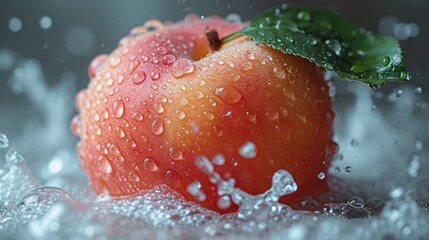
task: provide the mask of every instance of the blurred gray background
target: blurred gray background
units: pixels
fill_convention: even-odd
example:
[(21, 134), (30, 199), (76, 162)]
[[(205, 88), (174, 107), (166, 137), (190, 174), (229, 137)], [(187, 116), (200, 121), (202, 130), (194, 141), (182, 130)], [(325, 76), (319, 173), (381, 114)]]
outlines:
[[(119, 1), (115, 0), (42, 0), (16, 0), (12, 1), (0, 0), (0, 132), (7, 134), (13, 144), (27, 159), (31, 159), (30, 168), (57, 155), (66, 160), (67, 156), (61, 149), (72, 151), (77, 138), (71, 136), (68, 129), (68, 122), (75, 113), (73, 106), (73, 99), (76, 92), (88, 85), (87, 67), (91, 60), (99, 54), (111, 52), (117, 45), (118, 41), (134, 27), (152, 18), (175, 21), (191, 13), (196, 13), (202, 16), (219, 15), (224, 17), (233, 13), (238, 14), (245, 22), (263, 10), (283, 3), (326, 8), (357, 24), (376, 32), (393, 36), (401, 40), (406, 65), (413, 77), (412, 88), (422, 87), (421, 99), (427, 100), (429, 96), (427, 89), (429, 85), (429, 31), (428, 24), (429, 0), (365, 0), (355, 1), (333, 0), (291, 0), (287, 1), (279, 0), (138, 0)], [(404, 85), (397, 83), (389, 83), (377, 92), (390, 94)], [(426, 131), (421, 131), (423, 142), (427, 141)], [(419, 115), (420, 119), (427, 119), (427, 112)], [(52, 109), (45, 109), (48, 104), (53, 104)], [(43, 175), (41, 171), (35, 175)]]

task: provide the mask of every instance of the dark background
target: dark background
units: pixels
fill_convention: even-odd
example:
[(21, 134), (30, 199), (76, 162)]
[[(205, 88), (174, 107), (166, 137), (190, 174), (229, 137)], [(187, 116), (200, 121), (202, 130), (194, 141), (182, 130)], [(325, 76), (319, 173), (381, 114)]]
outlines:
[[(131, 0), (124, 1), (112, 0), (18, 0), (11, 1), (0, 0), (0, 132), (7, 134), (16, 148), (33, 162), (40, 162), (62, 153), (58, 153), (58, 149), (68, 149), (71, 153), (77, 140), (69, 133), (67, 123), (75, 113), (73, 107), (73, 99), (76, 92), (88, 85), (87, 66), (96, 55), (110, 52), (116, 48), (118, 41), (134, 27), (152, 18), (174, 21), (184, 18), (187, 14), (196, 13), (202, 16), (219, 15), (224, 17), (232, 13), (237, 13), (245, 22), (263, 10), (283, 3), (326, 8), (357, 24), (376, 32), (395, 36), (395, 24), (382, 25), (391, 21), (398, 23), (413, 24), (418, 27), (418, 35), (414, 37), (403, 37), (401, 42), (406, 65), (414, 80), (407, 84), (413, 87), (423, 87), (422, 99), (428, 100), (429, 54), (429, 31), (428, 24), (429, 0), (365, 0), (355, 1), (333, 0), (291, 0), (287, 1), (277, 0)], [(51, 91), (59, 96), (49, 96), (50, 101), (63, 102), (59, 109), (49, 113), (46, 106), (40, 103), (44, 96), (39, 97), (39, 103), (30, 97), (14, 88), (14, 75), (19, 74), (16, 70), (25, 59), (37, 59), (40, 64), (48, 89), (57, 86), (67, 78), (69, 84), (68, 91)], [(15, 17), (20, 18), (23, 27), (17, 32), (10, 31), (9, 21)], [(390, 94), (403, 85), (396, 83), (389, 83), (378, 91)], [(52, 26), (47, 29), (40, 28), (40, 19), (47, 15), (52, 21)], [(59, 114), (58, 118), (46, 117), (47, 114)], [(41, 132), (35, 134), (39, 127)], [(58, 127), (51, 127), (58, 123)]]

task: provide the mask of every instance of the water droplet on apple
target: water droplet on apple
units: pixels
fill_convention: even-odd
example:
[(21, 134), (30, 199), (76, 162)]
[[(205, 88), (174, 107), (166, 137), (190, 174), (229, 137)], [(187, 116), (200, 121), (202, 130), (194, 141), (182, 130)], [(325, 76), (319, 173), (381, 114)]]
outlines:
[(115, 68), (121, 63), (121, 59), (119, 57), (115, 56), (111, 58), (110, 57), (109, 65), (111, 68)]
[(132, 182), (138, 182), (140, 181), (140, 177), (133, 171), (130, 171), (128, 175), (128, 179)]
[(137, 72), (133, 74), (132, 80), (134, 84), (141, 84), (146, 78), (146, 73), (143, 71), (137, 71)]
[(251, 63), (247, 61), (246, 61), (242, 63), (241, 67), (243, 71), (248, 71), (253, 69), (253, 67), (252, 63)]
[(113, 113), (116, 118), (120, 118), (124, 115), (125, 107), (124, 102), (122, 100), (118, 100), (113, 103)]
[(164, 122), (160, 119), (156, 119), (152, 122), (151, 127), (151, 132), (155, 135), (159, 135), (163, 133), (164, 129)]
[(169, 150), (169, 156), (174, 160), (182, 160), (183, 158), (183, 153), (182, 151), (177, 149), (173, 147), (170, 147)]
[(155, 113), (156, 112), (160, 114), (164, 112), (165, 110), (165, 109), (162, 103), (155, 103), (154, 106)]
[(134, 112), (131, 117), (133, 119), (139, 122), (141, 122), (144, 118), (143, 114), (139, 112)]
[(185, 112), (183, 110), (179, 109), (177, 109), (175, 113), (176, 118), (180, 120), (184, 119), (186, 116)]
[(192, 62), (188, 59), (186, 58), (182, 58), (175, 61), (172, 66), (172, 75), (176, 78), (178, 78), (184, 75), (194, 72), (194, 66)]
[(233, 104), (238, 103), (241, 99), (242, 95), (240, 93), (235, 87), (230, 86), (226, 86), (224, 87), (220, 87), (215, 89), (215, 95), (222, 99), (225, 102), (229, 104)]
[(156, 71), (154, 72), (152, 72), (150, 73), (151, 79), (155, 81), (159, 79), (160, 77), (160, 73)]
[(143, 162), (143, 166), (145, 170), (153, 172), (158, 170), (159, 168), (157, 164), (153, 158), (149, 157), (148, 157), (146, 158), (145, 158)]
[(179, 174), (174, 170), (172, 169), (170, 169), (166, 171), (165, 177), (167, 185), (168, 185), (175, 188), (180, 187), (181, 183), (181, 178)]
[(100, 155), (98, 158), (97, 162), (98, 166), (98, 170), (99, 168), (103, 173), (107, 174), (111, 174), (112, 172), (112, 166), (108, 158), (104, 155)]
[(275, 76), (279, 79), (284, 79), (286, 77), (286, 73), (284, 69), (280, 67), (274, 67), (273, 72)]
[(168, 54), (164, 56), (162, 60), (162, 61), (165, 65), (169, 65), (173, 64), (176, 60), (176, 57), (174, 55)]
[(120, 139), (125, 137), (125, 133), (122, 127), (118, 126), (117, 125), (116, 130), (117, 135)]

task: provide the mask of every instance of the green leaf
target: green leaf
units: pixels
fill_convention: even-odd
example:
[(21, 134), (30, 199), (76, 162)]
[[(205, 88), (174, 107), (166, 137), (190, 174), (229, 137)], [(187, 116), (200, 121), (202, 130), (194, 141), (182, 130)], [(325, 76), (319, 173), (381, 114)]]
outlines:
[(369, 31), (355, 25), (326, 10), (281, 5), (281, 7), (268, 10), (254, 18), (247, 27), (222, 39), (223, 43), (243, 35), (251, 36), (256, 43), (262, 42), (287, 54), (291, 54), (303, 57), (329, 70), (337, 73), (340, 77), (362, 81), (376, 87), (389, 80), (406, 81), (410, 80), (410, 75), (405, 69), (400, 46), (397, 40), (393, 38), (374, 34)]

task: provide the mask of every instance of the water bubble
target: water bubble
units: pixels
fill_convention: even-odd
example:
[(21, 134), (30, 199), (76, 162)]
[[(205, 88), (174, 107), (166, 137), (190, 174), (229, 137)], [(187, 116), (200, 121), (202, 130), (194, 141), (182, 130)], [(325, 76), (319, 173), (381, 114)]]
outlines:
[(120, 118), (124, 115), (125, 107), (124, 102), (122, 100), (118, 100), (113, 103), (113, 113), (116, 118)]
[(208, 175), (212, 174), (214, 170), (214, 168), (212, 164), (206, 156), (200, 155), (195, 157), (195, 163), (198, 168), (203, 172)]
[(9, 148), (9, 149), (6, 154), (5, 157), (7, 164), (12, 165), (17, 165), (21, 164), (25, 162), (24, 157), (17, 152), (14, 148)]
[(44, 16), (39, 20), (39, 24), (41, 28), (45, 30), (50, 28), (52, 25), (52, 19), (48, 16)]
[(7, 148), (9, 145), (9, 141), (6, 135), (1, 133), (0, 134), (0, 149)]
[(146, 78), (146, 73), (143, 71), (137, 71), (137, 72), (133, 74), (132, 80), (134, 84), (141, 84)]
[(319, 177), (317, 178), (321, 180), (325, 179), (325, 173), (324, 172), (320, 172), (317, 177)]
[(389, 193), (389, 196), (392, 198), (398, 198), (402, 196), (403, 196), (404, 192), (403, 188), (399, 187), (397, 187), (393, 188)]
[(334, 39), (329, 39), (325, 41), (326, 46), (338, 56), (340, 55), (342, 49), (341, 45), (339, 41)]
[(157, 164), (153, 158), (149, 157), (148, 157), (143, 160), (143, 166), (145, 170), (153, 172), (158, 170), (159, 168)]
[(384, 57), (382, 61), (384, 66), (388, 66), (390, 62), (390, 58), (391, 57), (388, 56)]
[(414, 91), (416, 95), (418, 95), (422, 94), (422, 88), (420, 87), (416, 87)]
[(346, 172), (349, 173), (352, 171), (352, 167), (350, 166), (346, 166), (345, 169)]
[(183, 158), (183, 153), (182, 151), (177, 149), (174, 147), (170, 147), (169, 150), (169, 156), (174, 160), (182, 160)]
[(178, 78), (184, 75), (194, 72), (194, 66), (191, 60), (190, 60), (186, 58), (182, 58), (175, 61), (172, 66), (172, 71), (171, 69), (172, 75), (176, 78)]
[(233, 104), (237, 103), (241, 100), (242, 96), (238, 90), (234, 87), (230, 86), (226, 86), (224, 87), (220, 87), (215, 89), (215, 95), (222, 99), (225, 102), (229, 104)]
[(238, 151), (238, 152), (240, 155), (242, 157), (246, 159), (251, 159), (255, 157), (256, 157), (257, 153), (257, 149), (256, 145), (252, 142), (250, 141), (248, 141), (240, 147)]
[(408, 174), (412, 177), (417, 177), (421, 171), (422, 169), (422, 164), (421, 157), (418, 153), (414, 153), (416, 154), (413, 154), (409, 163), (408, 172)]
[(358, 140), (354, 139), (352, 139), (351, 142), (351, 146), (353, 147), (357, 147), (359, 144)]
[(163, 133), (164, 129), (164, 124), (163, 120), (159, 119), (156, 119), (152, 122), (151, 127), (151, 132), (155, 135), (159, 135)]
[(19, 32), (22, 28), (22, 22), (19, 18), (15, 17), (13, 17), (9, 20), (8, 24), (9, 30), (13, 32)]
[(364, 201), (362, 199), (358, 198), (354, 198), (350, 200), (346, 203), (349, 205), (355, 208), (363, 208), (364, 206)]

